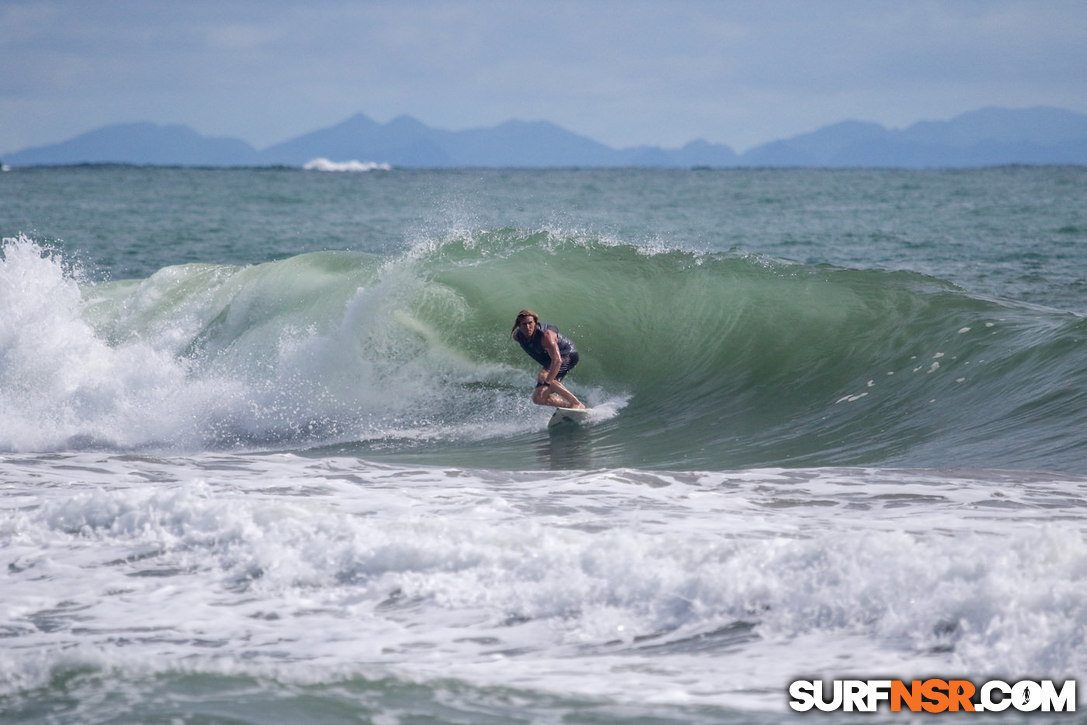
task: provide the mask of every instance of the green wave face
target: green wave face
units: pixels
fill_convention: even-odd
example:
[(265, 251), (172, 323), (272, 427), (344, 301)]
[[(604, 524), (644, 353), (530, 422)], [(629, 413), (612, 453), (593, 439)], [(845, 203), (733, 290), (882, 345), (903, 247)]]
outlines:
[[(463, 310), (449, 328), (471, 356), (531, 369), (518, 350), (491, 330), (507, 331), (518, 308), (531, 307), (575, 340), (583, 360), (570, 380), (628, 400), (621, 414), (602, 436), (605, 451), (621, 449), (632, 465), (678, 467), (863, 464), (944, 465), (943, 461), (1001, 460), (1010, 466), (1048, 451), (1061, 467), (1071, 466), (1083, 443), (1068, 426), (1083, 426), (1082, 389), (1084, 362), (1074, 351), (1084, 332), (1084, 321), (1076, 316), (970, 296), (947, 282), (916, 274), (801, 265), (739, 253), (699, 254), (665, 249), (656, 251), (585, 237), (504, 230), (454, 240), (426, 254), (418, 270), (428, 281), (451, 291)], [(423, 316), (437, 323), (437, 309), (428, 309)]]
[[(64, 324), (86, 326), (100, 353), (112, 396), (88, 396), (102, 381), (81, 379), (58, 354), (56, 365), (77, 378), (67, 392), (41, 386), (30, 367), (23, 372), (31, 392), (8, 401), (32, 427), (47, 418), (60, 446), (82, 439), (122, 448), (158, 446), (299, 449), (338, 445), (361, 454), (519, 468), (556, 465), (695, 469), (779, 465), (1038, 466), (1083, 471), (1087, 364), (1082, 353), (1085, 322), (1075, 315), (969, 295), (950, 284), (918, 274), (804, 265), (735, 252), (706, 254), (633, 245), (574, 232), (507, 228), (449, 234), (392, 257), (348, 252), (316, 252), (248, 268), (200, 264), (164, 268), (147, 279), (83, 286), (78, 318)], [(527, 306), (576, 342), (582, 361), (566, 382), (578, 395), (608, 415), (574, 435), (547, 432), (546, 412), (528, 402), (537, 368), (509, 336), (515, 314)]]

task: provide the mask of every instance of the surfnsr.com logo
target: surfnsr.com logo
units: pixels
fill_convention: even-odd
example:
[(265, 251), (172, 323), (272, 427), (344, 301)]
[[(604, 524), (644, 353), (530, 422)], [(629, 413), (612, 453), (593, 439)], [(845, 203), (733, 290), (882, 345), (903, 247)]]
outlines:
[(1022, 712), (1074, 712), (1076, 708), (1076, 680), (1067, 680), (1059, 687), (1051, 680), (1030, 681), (1026, 680), (1010, 684), (1000, 680), (988, 681), (979, 686), (967, 680), (930, 679), (907, 682), (900, 680), (835, 680), (828, 684), (820, 680), (797, 680), (789, 685), (790, 706), (794, 711), (805, 712), (815, 709), (821, 711), (876, 712), (885, 702), (893, 712), (905, 711), (934, 713), (951, 712), (1000, 712), (1010, 708)]

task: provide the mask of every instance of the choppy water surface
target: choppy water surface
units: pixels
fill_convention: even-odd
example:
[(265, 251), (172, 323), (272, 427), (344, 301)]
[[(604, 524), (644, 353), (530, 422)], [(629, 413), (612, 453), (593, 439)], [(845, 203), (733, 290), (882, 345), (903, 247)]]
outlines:
[[(20, 170), (0, 175), (0, 457), (0, 649), (0, 710), (10, 722), (673, 722), (778, 721), (787, 714), (787, 683), (802, 677), (1073, 679), (1086, 671), (1087, 326), (1087, 216), (1083, 168), (1015, 168), (952, 172), (836, 171), (509, 171), (324, 173), (284, 170), (84, 168)], [(567, 383), (598, 410), (591, 426), (547, 429), (548, 412), (528, 402), (536, 370), (508, 335), (514, 314), (530, 306), (576, 341), (583, 360)]]

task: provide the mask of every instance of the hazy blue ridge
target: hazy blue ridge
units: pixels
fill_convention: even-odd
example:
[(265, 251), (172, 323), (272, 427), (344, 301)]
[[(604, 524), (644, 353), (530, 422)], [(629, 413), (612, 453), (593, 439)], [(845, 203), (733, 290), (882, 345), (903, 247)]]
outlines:
[(492, 127), (453, 131), (432, 128), (406, 115), (381, 124), (360, 113), (344, 121), (259, 150), (238, 139), (204, 137), (186, 126), (139, 123), (110, 125), (57, 144), (29, 148), (6, 155), (3, 160), (10, 166), (59, 165), (102, 163), (195, 166), (301, 166), (316, 158), (384, 163), (404, 168), (494, 167), (864, 167), (911, 168), (975, 167), (1014, 164), (1087, 165), (1087, 115), (1066, 110), (1039, 107), (1027, 109), (981, 109), (944, 121), (922, 121), (901, 130), (890, 130), (877, 123), (850, 120), (830, 125), (805, 134), (764, 144), (739, 155), (726, 145), (695, 140), (678, 149), (649, 146), (615, 149), (546, 121), (529, 122), (513, 120)]
[(238, 139), (205, 137), (183, 125), (161, 125), (144, 122), (111, 125), (79, 135), (69, 140), (56, 144), (29, 148), (4, 157), (4, 163), (15, 166), (36, 165), (63, 165), (87, 163), (105, 163), (196, 166), (247, 166), (264, 164), (262, 154), (247, 143)]

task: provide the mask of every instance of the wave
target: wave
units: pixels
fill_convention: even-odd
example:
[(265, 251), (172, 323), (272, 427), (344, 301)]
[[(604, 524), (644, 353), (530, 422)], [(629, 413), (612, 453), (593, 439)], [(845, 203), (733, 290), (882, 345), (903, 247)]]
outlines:
[(5, 240), (0, 265), (0, 304), (11, 311), (0, 327), (0, 450), (43, 451), (71, 448), (293, 449), (350, 444), (373, 454), (454, 456), (512, 467), (539, 464), (522, 460), (526, 442), (539, 442), (547, 414), (528, 402), (535, 366), (508, 337), (513, 317), (523, 306), (534, 309), (577, 342), (582, 361), (567, 382), (590, 403), (618, 413), (564, 445), (589, 450), (588, 465), (689, 469), (777, 465), (975, 466), (1084, 471), (1087, 363), (1081, 351), (1087, 323), (1075, 314), (970, 294), (950, 283), (913, 273), (798, 264), (742, 252), (709, 253), (645, 246), (569, 231), (495, 229), (448, 233), (390, 257), (352, 252), (317, 252), (256, 266), (192, 264), (163, 268), (146, 279), (92, 283), (26, 237)]
[(332, 172), (354, 172), (387, 171), (393, 169), (388, 163), (369, 162), (362, 162), (357, 160), (353, 160), (344, 162), (336, 162), (323, 157), (316, 158), (304, 164), (303, 169), (310, 170)]

